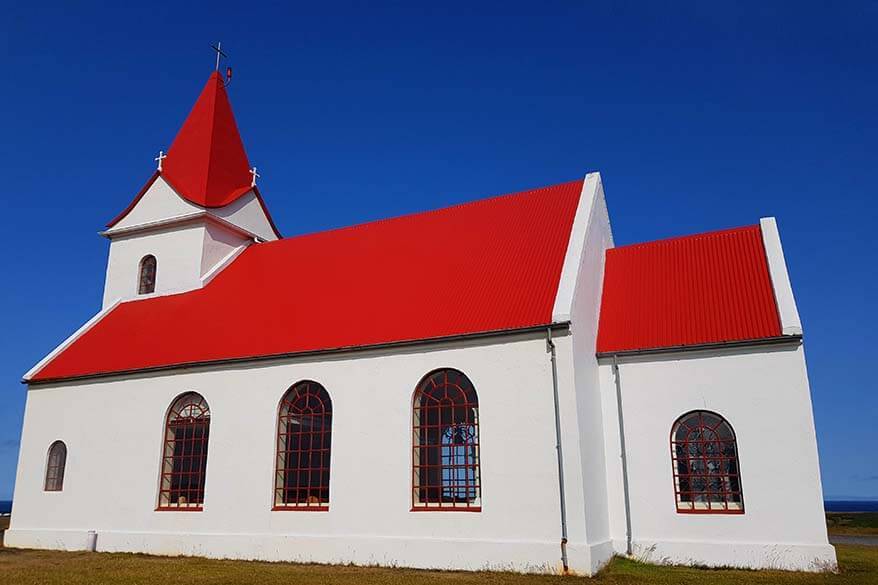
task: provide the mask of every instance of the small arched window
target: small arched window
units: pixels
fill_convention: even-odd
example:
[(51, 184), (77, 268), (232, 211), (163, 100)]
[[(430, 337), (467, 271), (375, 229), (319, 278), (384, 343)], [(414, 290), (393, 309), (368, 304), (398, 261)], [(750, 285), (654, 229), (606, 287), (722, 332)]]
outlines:
[(721, 415), (706, 411), (694, 411), (680, 417), (673, 426), (671, 436), (671, 450), (677, 509), (679, 513), (744, 513), (743, 502), (735, 434), (731, 426)]
[(44, 489), (46, 491), (62, 491), (66, 464), (67, 449), (65, 444), (61, 441), (56, 441), (51, 444), (48, 453)]
[(463, 373), (452, 369), (441, 369), (428, 374), (418, 385), (413, 398), (413, 453), (412, 458), (413, 510), (438, 510), (481, 511), (478, 410), (478, 398), (473, 384)]
[(153, 255), (148, 255), (143, 257), (140, 263), (139, 278), (138, 294), (149, 294), (155, 292), (156, 276), (156, 272), (157, 268), (156, 259)]
[(306, 510), (319, 511), (328, 510), (329, 502), (332, 408), (330, 397), (324, 387), (314, 381), (302, 381), (290, 388), (282, 398), (279, 409), (278, 420), (274, 508), (278, 510)]
[(210, 412), (207, 402), (200, 394), (189, 392), (178, 397), (172, 405), (166, 417), (161, 479), (158, 510), (201, 510), (204, 499), (210, 420)]

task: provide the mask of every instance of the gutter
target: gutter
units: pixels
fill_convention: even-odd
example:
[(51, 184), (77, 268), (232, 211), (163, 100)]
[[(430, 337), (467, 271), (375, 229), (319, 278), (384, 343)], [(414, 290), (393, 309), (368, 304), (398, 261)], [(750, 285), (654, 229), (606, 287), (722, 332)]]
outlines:
[(21, 384), (38, 385), (62, 382), (70, 382), (137, 374), (144, 374), (213, 366), (255, 363), (290, 358), (306, 358), (387, 349), (391, 349), (450, 342), (489, 339), (502, 336), (543, 332), (547, 330), (569, 331), (570, 321), (542, 325), (454, 335), (422, 339), (387, 342), (360, 346), (347, 346), (334, 348), (273, 354), (269, 355), (251, 356), (189, 362), (133, 369), (93, 373), (64, 377), (30, 380), (28, 376), (30, 372), (21, 380)]
[(623, 484), (623, 492), (626, 526), (626, 554), (630, 557), (633, 553), (633, 543), (631, 514), (627, 458), (627, 452), (626, 447), (622, 395), (620, 371), (616, 355), (614, 355), (612, 368), (614, 373), (617, 403), (617, 408), (620, 438), (620, 454), (622, 470)]
[(596, 353), (596, 358), (613, 358), (630, 356), (651, 355), (721, 349), (755, 347), (785, 344), (790, 343), (801, 343), (803, 335), (782, 335), (782, 336), (745, 340), (673, 346), (601, 352)]
[(546, 339), (547, 351), (550, 355), (552, 374), (556, 443), (559, 489), (561, 533), (561, 558), (564, 576), (569, 573), (569, 568), (567, 550), (568, 537), (565, 487), (562, 444), (558, 382), (556, 352), (556, 348), (552, 338), (552, 327), (547, 327), (546, 332)]

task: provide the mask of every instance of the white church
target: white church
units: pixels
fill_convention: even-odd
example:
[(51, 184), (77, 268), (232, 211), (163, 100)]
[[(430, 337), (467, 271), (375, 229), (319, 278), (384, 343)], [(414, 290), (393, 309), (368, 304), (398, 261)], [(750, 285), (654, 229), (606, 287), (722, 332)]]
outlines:
[(616, 554), (648, 562), (819, 571), (836, 567), (835, 549), (827, 542), (815, 430), (799, 319), (775, 219), (763, 218), (753, 225), (615, 248), (600, 175), (441, 209), (283, 239), (258, 188), (235, 122), (222, 75), (212, 74), (155, 173), (102, 234), (110, 242), (103, 305), (96, 315), (25, 374), (27, 397), (8, 546), (264, 560), (593, 575)]

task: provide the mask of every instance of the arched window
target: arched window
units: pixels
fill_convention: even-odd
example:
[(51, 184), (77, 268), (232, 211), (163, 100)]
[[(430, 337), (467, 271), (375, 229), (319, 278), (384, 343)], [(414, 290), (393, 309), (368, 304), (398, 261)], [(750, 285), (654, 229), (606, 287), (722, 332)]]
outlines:
[(56, 441), (51, 444), (48, 453), (44, 489), (46, 491), (62, 491), (66, 464), (67, 449), (65, 444), (61, 441)]
[(677, 508), (679, 513), (744, 513), (735, 434), (729, 423), (719, 415), (708, 411), (693, 411), (679, 418), (673, 426), (671, 436), (671, 449)]
[(192, 391), (178, 397), (172, 405), (168, 413), (165, 426), (163, 457), (158, 510), (201, 510), (204, 499), (206, 467), (207, 463), (210, 416), (208, 404), (202, 396)]
[(156, 268), (157, 270), (156, 258), (152, 255), (148, 255), (143, 257), (140, 263), (139, 278), (138, 294), (147, 294), (155, 292), (156, 276)]
[(328, 392), (319, 384), (312, 381), (302, 381), (290, 388), (282, 398), (279, 409), (278, 420), (274, 509), (286, 509), (319, 511), (328, 510), (329, 502), (332, 406)]
[(473, 383), (462, 373), (452, 369), (440, 369), (429, 374), (419, 384), (413, 397), (413, 503), (412, 510), (444, 510), (477, 511), (481, 510), (478, 416), (478, 399)]

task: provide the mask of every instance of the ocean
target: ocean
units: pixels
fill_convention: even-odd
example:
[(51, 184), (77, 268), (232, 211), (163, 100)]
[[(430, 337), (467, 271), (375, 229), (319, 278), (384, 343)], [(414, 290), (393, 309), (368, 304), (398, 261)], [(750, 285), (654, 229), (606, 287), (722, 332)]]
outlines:
[(878, 512), (878, 501), (870, 500), (828, 500), (824, 502), (826, 512)]
[(0, 500), (0, 515), (5, 514), (9, 514), (11, 511), (12, 502), (10, 501), (6, 501)]

